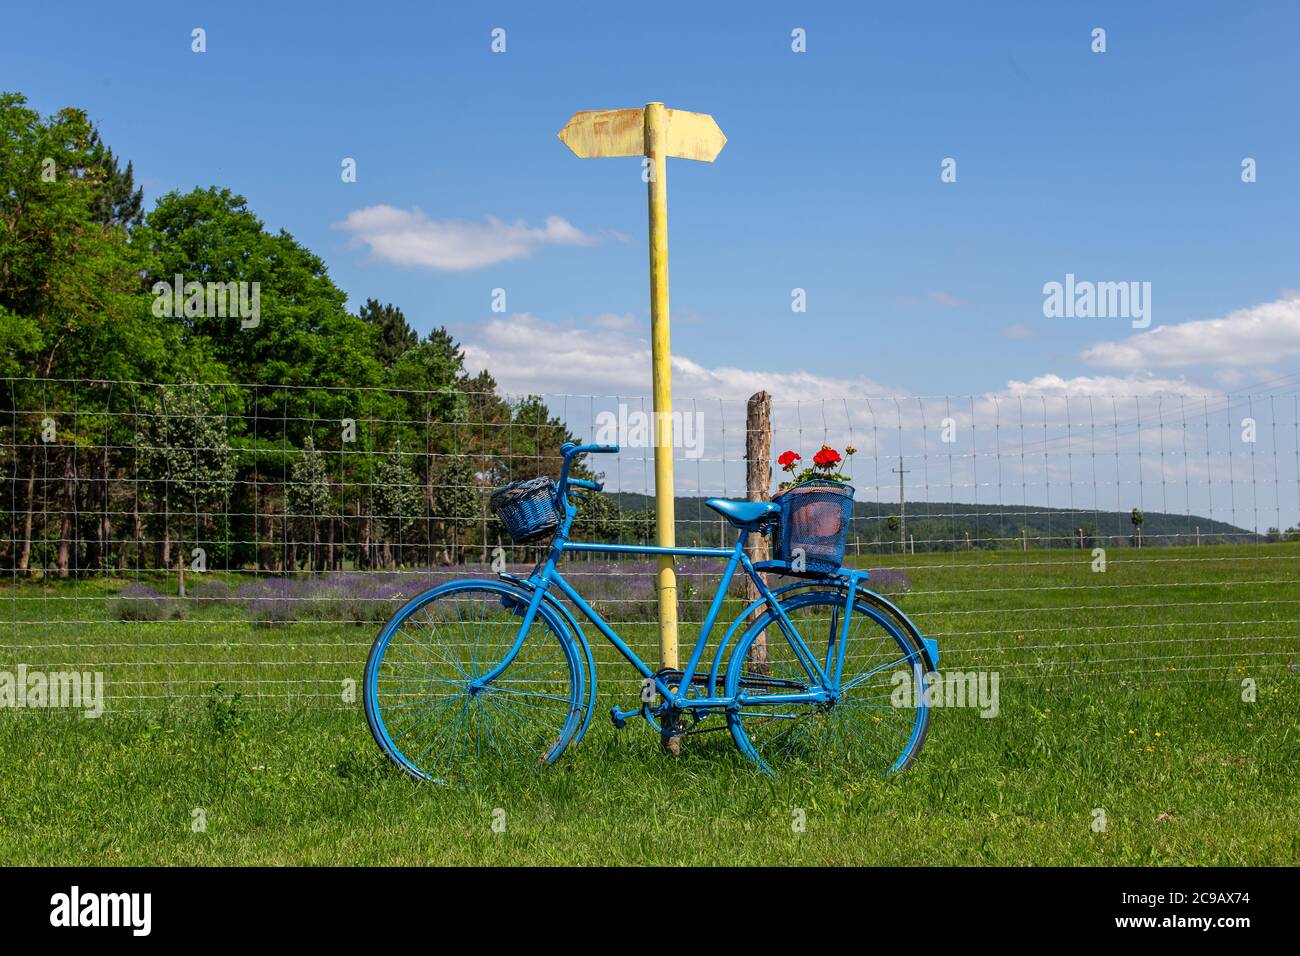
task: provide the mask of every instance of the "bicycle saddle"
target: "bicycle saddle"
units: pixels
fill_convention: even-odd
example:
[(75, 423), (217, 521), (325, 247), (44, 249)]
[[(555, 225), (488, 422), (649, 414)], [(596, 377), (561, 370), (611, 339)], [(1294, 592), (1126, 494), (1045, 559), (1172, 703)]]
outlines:
[(739, 501), (715, 498), (706, 500), (706, 505), (725, 518), (736, 528), (751, 530), (756, 527), (760, 520), (768, 516), (778, 514), (781, 510), (779, 505), (768, 502)]

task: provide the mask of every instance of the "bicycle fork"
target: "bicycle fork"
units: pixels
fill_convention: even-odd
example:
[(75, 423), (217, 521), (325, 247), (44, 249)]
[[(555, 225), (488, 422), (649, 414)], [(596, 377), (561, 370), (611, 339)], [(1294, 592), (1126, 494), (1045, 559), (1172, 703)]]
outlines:
[(511, 665), (518, 654), (538, 614), (546, 593), (546, 582), (542, 581), (532, 591), (527, 608), (512, 646), (498, 663), (486, 673), (470, 680), (467, 687), (471, 694), (477, 693), (484, 686), (488, 685), (498, 677)]

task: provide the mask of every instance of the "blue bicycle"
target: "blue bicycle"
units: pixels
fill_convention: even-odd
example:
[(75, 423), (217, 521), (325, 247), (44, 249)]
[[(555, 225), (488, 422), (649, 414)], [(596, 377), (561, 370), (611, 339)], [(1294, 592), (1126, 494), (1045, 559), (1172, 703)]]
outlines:
[[(740, 751), (769, 773), (783, 765), (832, 761), (881, 774), (899, 771), (911, 764), (925, 739), (930, 717), (925, 690), (939, 653), (895, 605), (864, 587), (868, 572), (840, 568), (849, 512), (826, 534), (827, 505), (851, 507), (852, 494), (827, 502), (838, 489), (802, 497), (800, 514), (789, 504), (711, 499), (706, 503), (739, 531), (734, 548), (663, 547), (574, 542), (568, 536), (584, 492), (600, 493), (602, 484), (568, 476), (577, 455), (618, 452), (618, 446), (564, 444), (559, 482), (547, 477), (512, 483), (494, 493), (493, 506), (516, 541), (552, 538), (547, 554), (526, 579), (503, 573), (496, 579), (459, 580), (438, 586), (407, 602), (384, 627), (370, 651), (364, 675), (364, 705), (368, 724), (379, 746), (397, 765), (416, 778), (449, 782), (478, 764), (496, 761), (553, 764), (569, 744), (584, 737), (596, 707), (596, 671), (587, 637), (563, 597), (612, 644), (642, 678), (641, 699), (628, 708), (613, 707), (609, 713), (617, 728), (638, 715), (666, 737), (685, 737), (712, 729), (728, 729)], [(725, 558), (726, 565), (685, 669), (652, 670), (558, 570), (560, 559), (571, 552)], [(759, 595), (727, 628), (706, 668), (701, 662), (738, 567), (753, 581)], [(743, 548), (749, 535), (777, 533), (777, 560), (752, 563)], [(761, 572), (790, 576), (793, 582), (771, 590)], [(838, 535), (838, 554), (816, 550)], [(811, 550), (787, 547), (793, 539)], [(815, 532), (799, 539), (799, 528)]]

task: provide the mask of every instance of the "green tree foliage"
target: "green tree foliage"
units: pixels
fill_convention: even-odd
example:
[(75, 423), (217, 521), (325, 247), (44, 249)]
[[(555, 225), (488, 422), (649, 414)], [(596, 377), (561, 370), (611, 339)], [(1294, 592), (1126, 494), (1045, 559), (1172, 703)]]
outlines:
[(115, 219), (100, 220), (120, 186), (114, 166), (84, 112), (67, 108), (44, 121), (25, 105), (25, 99), (18, 94), (0, 94), (0, 311), (8, 366), (44, 377), (140, 380), (163, 377), (176, 344), (149, 321), (140, 278), (145, 261)]
[(597, 493), (581, 493), (583, 496), (573, 528), (573, 534), (576, 539), (606, 542), (618, 542), (620, 533), (620, 517), (616, 503), (610, 497)]
[(433, 495), (434, 515), (445, 530), (447, 540), (451, 542), (454, 559), (459, 563), (464, 561), (464, 549), (458, 546), (465, 545), (470, 531), (484, 521), (483, 502), (474, 468), (468, 459), (463, 456), (452, 456), (447, 461), (438, 479), (438, 483)]
[[(62, 575), (91, 567), (173, 565), (173, 544), (193, 539), (230, 567), (299, 568), (307, 541), (314, 569), (434, 560), (456, 538), (467, 540), (482, 517), (478, 485), (559, 469), (559, 445), (571, 436), (538, 398), (510, 402), (487, 371), (468, 374), (461, 347), (443, 327), (419, 339), (399, 307), (371, 298), (354, 315), (320, 259), (287, 232), (268, 229), (242, 196), (218, 186), (165, 194), (147, 212), (131, 163), (121, 161), (81, 110), (67, 109), (42, 119), (19, 94), (0, 94), (0, 375), (8, 377), (0, 426), (13, 453), (3, 563), (23, 571), (54, 564)], [(236, 291), (249, 306), (256, 289), (256, 320), (213, 304), (212, 289)], [(448, 456), (462, 456), (452, 477), (460, 501), (434, 500)], [(209, 389), (157, 389), (140, 383), (212, 383)], [(171, 293), (181, 283), (181, 308)], [(441, 508), (451, 520), (432, 520)]]
[[(304, 440), (300, 456), (293, 466), (286, 496), (289, 519), (297, 533), (293, 546), (294, 552), (299, 539), (308, 543), (313, 569), (324, 569), (320, 544), (320, 529), (323, 523), (333, 519), (333, 498), (324, 456), (316, 447), (313, 437), (309, 435)], [(290, 562), (296, 565), (297, 553), (292, 553)]]
[(220, 506), (227, 498), (234, 472), (234, 455), (229, 441), (227, 421), (210, 386), (162, 386), (138, 418), (139, 428), (135, 437), (136, 449), (141, 461), (141, 476), (147, 480), (167, 486), (183, 505), (201, 511)]
[(425, 512), (419, 481), (405, 460), (400, 445), (394, 454), (384, 457), (376, 470), (373, 497), (378, 526), (382, 532), (385, 558), (381, 563), (388, 565), (401, 560), (400, 548), (411, 541), (421, 517)]
[(92, 214), (94, 221), (106, 226), (116, 226), (129, 230), (141, 224), (143, 217), (143, 189), (135, 187), (132, 163), (128, 162), (125, 169), (121, 168), (111, 149), (104, 145), (96, 131), (92, 133), (92, 154), (98, 162), (102, 175), (102, 187), (98, 192), (92, 204)]
[(316, 449), (313, 437), (307, 436), (304, 440), (300, 457), (293, 467), (289, 492), (290, 510), (292, 514), (314, 521), (330, 514), (332, 502), (329, 480), (323, 454)]
[(214, 513), (227, 510), (235, 472), (234, 452), (230, 444), (227, 420), (213, 389), (206, 386), (178, 387), (160, 387), (155, 395), (146, 397), (137, 419), (138, 427), (134, 439), (140, 485), (152, 493), (155, 504), (153, 515), (161, 548), (160, 563), (170, 566), (170, 544), (174, 536), (190, 531), (195, 541), (210, 541)]
[(381, 304), (378, 300), (370, 298), (359, 311), (359, 318), (374, 329), (376, 356), (384, 367), (391, 368), (407, 351), (415, 346), (419, 340), (418, 334), (409, 326), (401, 309), (391, 304)]
[[(225, 189), (212, 188), (164, 195), (134, 235), (152, 253), (148, 284), (173, 283), (178, 274), (188, 281), (257, 283), (260, 313), (254, 326), (237, 315), (204, 314), (180, 318), (186, 344), (205, 344), (236, 382), (312, 386), (374, 386), (383, 383), (383, 369), (375, 355), (373, 328), (347, 311), (345, 294), (330, 280), (322, 260), (294, 240), (288, 232), (270, 233), (249, 209), (245, 198)], [(328, 402), (328, 395), (303, 392), (301, 403)]]

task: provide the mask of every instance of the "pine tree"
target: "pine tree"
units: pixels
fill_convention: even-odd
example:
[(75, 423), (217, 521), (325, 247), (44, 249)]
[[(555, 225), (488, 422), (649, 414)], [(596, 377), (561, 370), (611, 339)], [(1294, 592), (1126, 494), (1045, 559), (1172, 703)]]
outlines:
[(402, 356), (408, 350), (416, 346), (419, 340), (417, 334), (407, 322), (401, 309), (391, 304), (382, 304), (377, 300), (372, 298), (367, 300), (357, 315), (376, 330), (376, 357), (384, 367), (391, 368)]
[(102, 143), (96, 131), (92, 137), (92, 148), (98, 169), (94, 171), (101, 181), (92, 203), (91, 215), (95, 221), (106, 226), (118, 226), (128, 230), (140, 225), (143, 220), (143, 189), (135, 187), (132, 164), (129, 160), (124, 170), (120, 167), (112, 150)]

